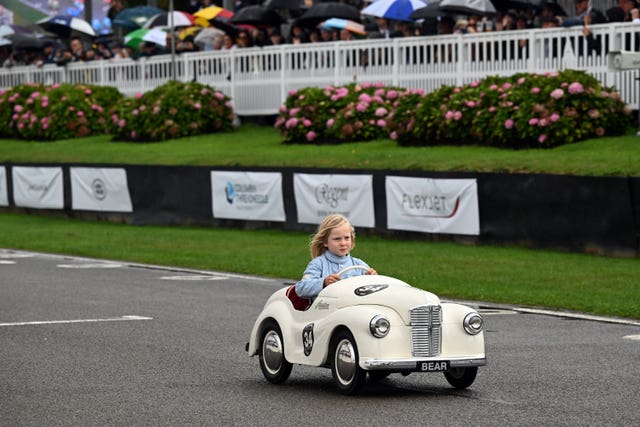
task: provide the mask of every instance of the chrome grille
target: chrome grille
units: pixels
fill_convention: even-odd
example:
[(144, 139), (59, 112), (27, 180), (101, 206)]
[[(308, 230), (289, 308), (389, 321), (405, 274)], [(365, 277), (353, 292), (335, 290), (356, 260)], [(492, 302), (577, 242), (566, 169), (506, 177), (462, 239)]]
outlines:
[(437, 305), (419, 306), (410, 310), (412, 346), (412, 355), (415, 357), (428, 357), (439, 356), (441, 349), (441, 335), (442, 317), (441, 306)]

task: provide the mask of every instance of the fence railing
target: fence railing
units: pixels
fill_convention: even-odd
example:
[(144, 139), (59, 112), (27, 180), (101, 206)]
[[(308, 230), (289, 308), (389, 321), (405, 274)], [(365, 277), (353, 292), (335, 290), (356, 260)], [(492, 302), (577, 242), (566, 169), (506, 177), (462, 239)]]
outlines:
[(614, 86), (621, 94), (626, 103), (635, 109), (638, 105), (638, 70), (611, 71), (608, 67), (608, 52), (621, 50), (640, 51), (640, 24), (606, 24), (591, 27), (595, 38), (590, 41), (582, 34), (582, 27), (526, 30), (386, 39), (376, 39), (326, 43), (313, 43), (188, 53), (176, 56), (164, 55), (145, 58), (71, 63), (64, 66), (48, 65), (42, 67), (26, 66), (0, 69), (0, 88), (7, 88), (26, 83), (81, 83), (114, 86), (127, 95), (148, 91), (170, 80), (195, 81), (210, 85), (231, 97), (236, 112), (241, 115), (265, 115), (277, 113), (290, 90), (313, 86), (321, 87), (357, 82), (381, 82), (385, 84), (431, 92), (443, 85), (461, 85), (492, 75), (509, 75), (519, 72), (551, 72), (569, 68), (587, 71), (607, 86)]

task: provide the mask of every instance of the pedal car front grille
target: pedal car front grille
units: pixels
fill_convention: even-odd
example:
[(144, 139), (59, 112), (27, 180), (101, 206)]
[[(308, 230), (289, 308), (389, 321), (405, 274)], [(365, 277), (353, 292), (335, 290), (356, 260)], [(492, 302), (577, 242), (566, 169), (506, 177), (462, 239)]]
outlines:
[(431, 305), (429, 306), (419, 306), (410, 310), (411, 329), (412, 355), (415, 357), (430, 357), (439, 356), (441, 349), (441, 337), (442, 317), (441, 306), (437, 305)]

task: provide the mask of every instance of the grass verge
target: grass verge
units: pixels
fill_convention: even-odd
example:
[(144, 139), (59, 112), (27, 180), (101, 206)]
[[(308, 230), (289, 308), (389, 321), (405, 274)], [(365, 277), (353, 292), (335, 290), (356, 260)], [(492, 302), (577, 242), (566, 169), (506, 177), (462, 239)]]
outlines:
[[(443, 242), (399, 241), (359, 235), (354, 255), (364, 259), (382, 274), (396, 277), (445, 297), (573, 310), (598, 314), (640, 319), (640, 259), (616, 259), (589, 255), (506, 247), (470, 246)], [(10, 213), (0, 213), (0, 247), (192, 268), (247, 273), (296, 280), (300, 277), (309, 259), (307, 247), (309, 236), (303, 233), (272, 230), (240, 230), (188, 227), (138, 226), (76, 220)]]
[(640, 176), (640, 138), (633, 136), (594, 139), (550, 149), (508, 150), (488, 147), (468, 146), (400, 147), (390, 139), (337, 145), (283, 144), (278, 132), (270, 126), (242, 125), (234, 132), (206, 135), (155, 143), (113, 143), (108, 136), (58, 141), (52, 143), (30, 142), (15, 140), (0, 140), (0, 162), (17, 163), (88, 163), (177, 165), (303, 167), (362, 169), (528, 173), (543, 173), (594, 176)]

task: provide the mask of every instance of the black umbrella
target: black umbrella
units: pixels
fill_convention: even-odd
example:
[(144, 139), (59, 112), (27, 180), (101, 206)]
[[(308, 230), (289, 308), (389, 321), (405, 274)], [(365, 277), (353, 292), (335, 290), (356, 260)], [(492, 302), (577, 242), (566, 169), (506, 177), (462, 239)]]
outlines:
[(39, 37), (32, 34), (15, 33), (5, 36), (6, 39), (10, 40), (13, 48), (17, 50), (38, 50), (42, 49), (47, 42), (53, 42), (53, 39), (46, 37)]
[(415, 20), (420, 19), (432, 18), (446, 15), (448, 13), (440, 9), (440, 2), (434, 2), (430, 3), (425, 7), (414, 10), (408, 18)]
[(315, 27), (320, 23), (331, 18), (340, 18), (358, 22), (360, 22), (360, 11), (356, 7), (343, 3), (335, 2), (317, 3), (310, 8), (299, 18), (295, 21), (295, 25), (306, 27)]
[(442, 0), (439, 4), (442, 11), (456, 14), (471, 15), (495, 15), (496, 9), (490, 0)]
[(303, 0), (268, 0), (264, 3), (264, 7), (268, 9), (280, 9), (295, 10), (299, 10), (303, 8)]
[(543, 0), (540, 4), (539, 7), (541, 11), (545, 9), (549, 9), (552, 16), (568, 16), (567, 12), (565, 11), (563, 7), (556, 2), (554, 1), (547, 1)]
[(234, 24), (245, 24), (260, 27), (278, 26), (286, 21), (273, 9), (267, 9), (262, 6), (252, 5), (254, 6), (248, 6), (241, 9), (230, 19), (230, 22)]

